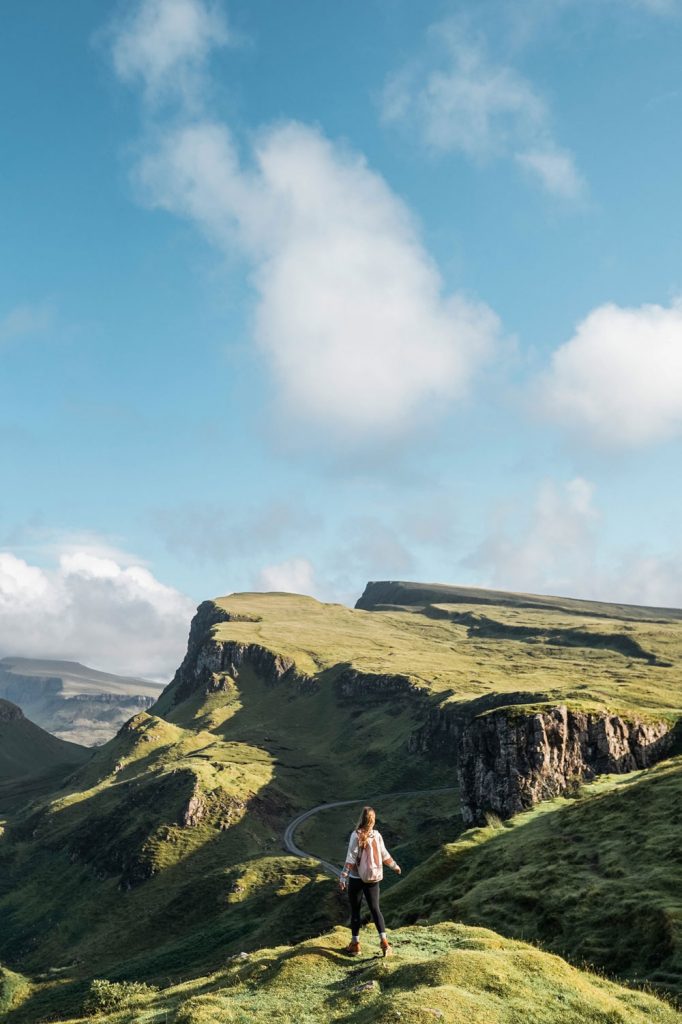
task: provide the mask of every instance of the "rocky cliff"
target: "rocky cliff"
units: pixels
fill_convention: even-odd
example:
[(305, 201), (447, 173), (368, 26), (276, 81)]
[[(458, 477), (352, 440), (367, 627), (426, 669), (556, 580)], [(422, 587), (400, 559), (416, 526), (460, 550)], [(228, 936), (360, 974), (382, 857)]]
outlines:
[[(389, 718), (404, 710), (408, 712), (401, 741), (422, 769), (430, 760), (434, 776), (448, 772), (458, 779), (463, 817), (467, 825), (484, 823), (490, 813), (505, 819), (541, 801), (569, 791), (580, 782), (604, 773), (624, 773), (650, 765), (664, 755), (671, 743), (671, 723), (667, 720), (646, 720), (633, 712), (631, 716), (573, 710), (548, 693), (539, 690), (510, 693), (491, 692), (475, 699), (452, 701), (453, 690), (437, 694), (405, 674), (361, 671), (346, 662), (313, 676), (300, 671), (294, 659), (258, 643), (231, 639), (215, 640), (213, 629), (221, 623), (244, 619), (210, 601), (201, 605), (192, 624), (187, 654), (175, 678), (158, 705), (160, 714), (192, 695), (231, 689), (248, 668), (270, 686), (286, 684), (291, 695), (318, 694), (323, 685), (331, 684), (337, 707), (354, 716), (374, 716), (373, 732), (390, 729)], [(316, 712), (311, 706), (300, 711), (305, 721)], [(380, 738), (373, 734), (370, 745)]]
[(424, 725), (410, 740), (411, 748), (450, 759), (457, 771), (463, 818), (468, 825), (484, 824), (489, 814), (507, 818), (544, 800), (566, 793), (583, 780), (589, 780), (600, 774), (619, 774), (650, 766), (669, 750), (672, 740), (671, 724), (664, 720), (649, 722), (603, 713), (589, 713), (572, 710), (562, 705), (531, 713), (521, 706), (529, 695), (515, 694), (517, 707), (497, 708), (472, 717), (466, 709), (451, 705), (431, 714)]
[(211, 601), (206, 601), (199, 606), (191, 625), (186, 655), (174, 678), (159, 702), (159, 708), (172, 707), (196, 692), (209, 693), (229, 688), (231, 680), (237, 680), (244, 667), (248, 666), (270, 685), (285, 682), (294, 683), (299, 691), (306, 692), (317, 689), (317, 680), (313, 677), (298, 671), (292, 659), (274, 652), (259, 644), (239, 642), (235, 640), (217, 641), (212, 638), (212, 628), (222, 622), (241, 621), (239, 617), (234, 616)]

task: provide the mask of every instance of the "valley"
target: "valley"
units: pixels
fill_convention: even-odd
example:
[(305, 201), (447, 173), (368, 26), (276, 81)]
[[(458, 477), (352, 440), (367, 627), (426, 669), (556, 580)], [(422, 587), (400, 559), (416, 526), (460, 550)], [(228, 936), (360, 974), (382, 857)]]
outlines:
[[(240, 594), (202, 603), (193, 622), (185, 660), (156, 703), (130, 717), (113, 738), (56, 778), (48, 791), (22, 780), (0, 787), (0, 919), (1, 991), (9, 1024), (74, 1019), (212, 1024), (225, 1020), (268, 1019), (277, 1005), (280, 1020), (372, 1021), (380, 1003), (414, 1021), (434, 1019), (429, 1007), (447, 1020), (596, 1022), (680, 1021), (674, 1002), (680, 993), (678, 721), (682, 715), (682, 617), (679, 612), (412, 584), (370, 584), (355, 609), (286, 594)], [(321, 804), (368, 799), (384, 793), (377, 809), (387, 844), (407, 870), (386, 886), (385, 907), (398, 950), (394, 962), (346, 962), (340, 954), (347, 908), (321, 864), (286, 852), (281, 837), (292, 819)], [(358, 806), (323, 809), (300, 824), (294, 836), (297, 847), (340, 865)], [(307, 963), (318, 973), (305, 1008), (297, 979)], [(96, 1005), (94, 978), (112, 983), (112, 1003)], [(521, 1015), (530, 997), (536, 1000), (535, 1017)], [(587, 966), (606, 972), (610, 981), (584, 971)]]

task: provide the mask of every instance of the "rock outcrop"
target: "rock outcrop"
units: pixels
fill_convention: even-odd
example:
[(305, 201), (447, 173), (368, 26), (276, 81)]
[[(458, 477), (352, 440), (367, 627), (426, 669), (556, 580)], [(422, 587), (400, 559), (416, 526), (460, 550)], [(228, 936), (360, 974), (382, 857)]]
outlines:
[(619, 774), (650, 766), (669, 749), (671, 742), (670, 726), (666, 721), (646, 722), (635, 719), (629, 721), (618, 715), (588, 713), (571, 710), (564, 705), (530, 714), (507, 708), (484, 714), (468, 722), (458, 731), (457, 770), (461, 794), (462, 812), (466, 824), (482, 824), (490, 813), (505, 819), (543, 800), (565, 793), (580, 782), (604, 773)]
[(0, 721), (7, 722), (16, 721), (24, 717), (23, 713), (19, 707), (12, 703), (4, 699), (0, 699)]
[(336, 678), (334, 685), (337, 698), (345, 702), (378, 703), (397, 698), (406, 698), (421, 705), (429, 704), (429, 696), (426, 690), (416, 684), (408, 676), (397, 674), (381, 674), (360, 672), (352, 668), (344, 668)]
[(294, 684), (300, 692), (311, 692), (316, 690), (319, 684), (315, 678), (299, 671), (292, 659), (272, 651), (262, 645), (231, 640), (217, 641), (212, 638), (212, 628), (222, 622), (241, 621), (209, 600), (200, 605), (191, 625), (187, 653), (167, 692), (171, 695), (173, 705), (180, 703), (192, 694), (199, 692), (207, 693), (230, 689), (233, 680), (238, 680), (243, 669), (248, 667), (268, 684), (273, 686), (285, 682)]

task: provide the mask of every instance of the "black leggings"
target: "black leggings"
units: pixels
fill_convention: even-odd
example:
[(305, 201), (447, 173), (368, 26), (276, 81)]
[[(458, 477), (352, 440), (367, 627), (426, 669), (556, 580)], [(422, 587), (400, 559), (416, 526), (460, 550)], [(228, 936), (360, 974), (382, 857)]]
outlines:
[(353, 935), (358, 935), (361, 923), (361, 907), (363, 892), (374, 923), (379, 933), (385, 932), (385, 923), (380, 908), (380, 887), (379, 882), (365, 882), (358, 878), (350, 877), (348, 885), (348, 890), (351, 913), (351, 920), (350, 924)]

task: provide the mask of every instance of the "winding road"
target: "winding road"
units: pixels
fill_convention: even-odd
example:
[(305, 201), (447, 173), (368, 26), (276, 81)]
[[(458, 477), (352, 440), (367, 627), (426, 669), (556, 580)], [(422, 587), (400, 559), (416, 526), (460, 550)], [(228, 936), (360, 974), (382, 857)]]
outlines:
[(456, 791), (456, 787), (443, 787), (438, 789), (401, 791), (377, 795), (367, 799), (357, 799), (338, 801), (318, 805), (295, 817), (287, 826), (283, 835), (283, 840), (286, 850), (295, 856), (316, 861), (324, 870), (333, 876), (340, 877), (341, 869), (330, 862), (298, 847), (294, 838), (296, 830), (308, 819), (318, 813), (325, 810), (345, 806), (371, 804), (396, 797), (428, 796)]

